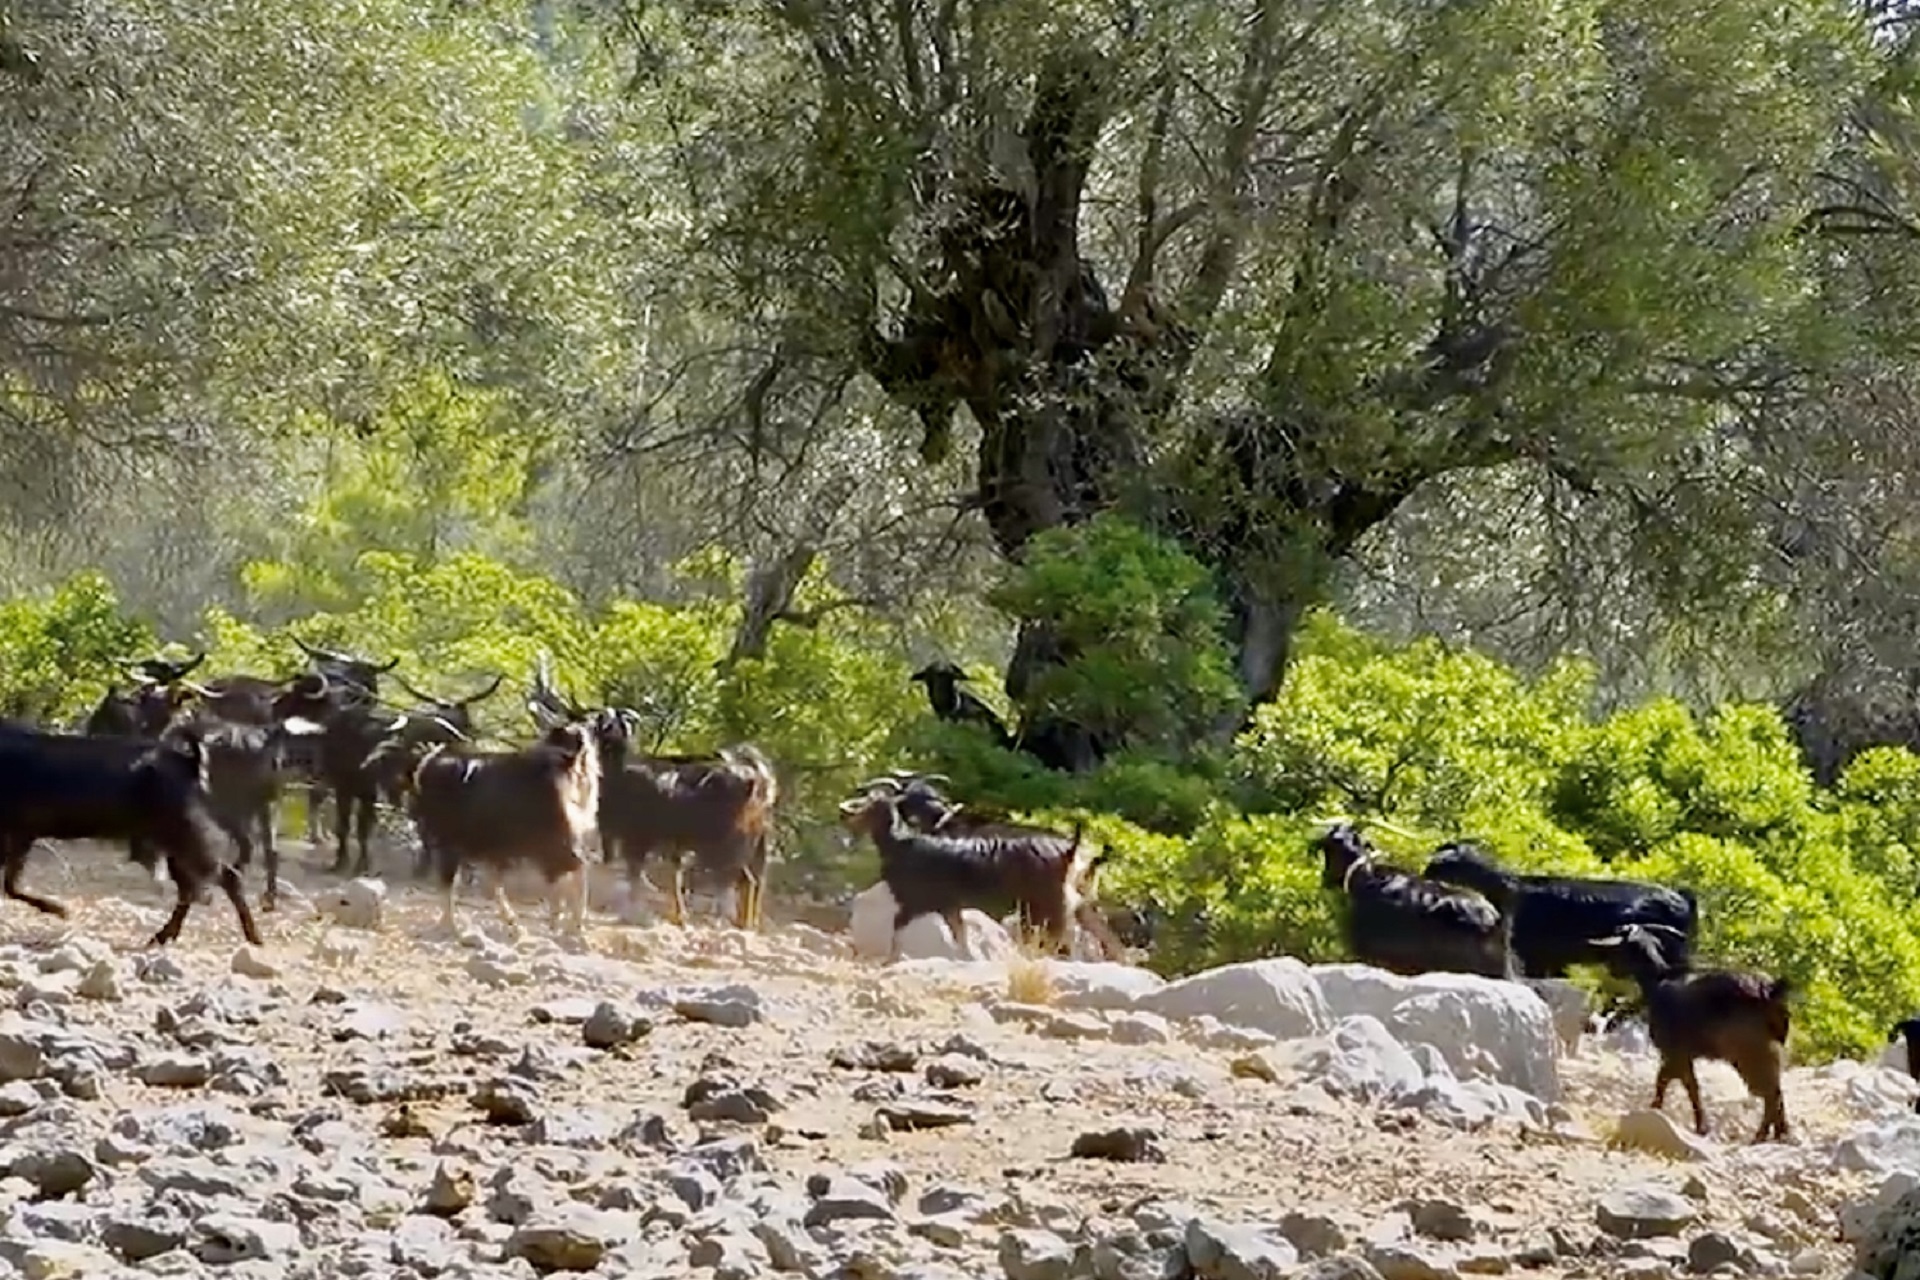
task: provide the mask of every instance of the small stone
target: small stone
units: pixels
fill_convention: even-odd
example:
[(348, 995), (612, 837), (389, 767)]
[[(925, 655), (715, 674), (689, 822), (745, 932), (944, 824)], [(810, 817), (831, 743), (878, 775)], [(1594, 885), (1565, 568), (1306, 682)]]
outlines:
[(1409, 1242), (1387, 1242), (1369, 1241), (1362, 1246), (1366, 1263), (1384, 1280), (1456, 1280), (1456, 1269), (1425, 1247)]
[(1148, 1012), (1122, 1013), (1112, 1019), (1109, 1036), (1116, 1044), (1131, 1045), (1157, 1045), (1170, 1043), (1174, 1037), (1169, 1023), (1160, 1015)]
[(198, 1219), (192, 1224), (189, 1247), (194, 1256), (211, 1265), (229, 1265), (242, 1262), (280, 1258), (296, 1254), (302, 1249), (302, 1242), (298, 1228), (290, 1224), (217, 1212)]
[(1688, 1269), (1696, 1274), (1709, 1274), (1724, 1266), (1731, 1266), (1744, 1272), (1750, 1270), (1755, 1258), (1752, 1250), (1743, 1248), (1729, 1237), (1719, 1232), (1709, 1231), (1694, 1238), (1689, 1244), (1687, 1252)]
[(164, 1054), (139, 1065), (135, 1074), (144, 1083), (158, 1087), (188, 1088), (201, 1087), (208, 1083), (212, 1075), (210, 1061), (198, 1055), (174, 1053)]
[(166, 1215), (149, 1212), (125, 1211), (108, 1219), (101, 1228), (101, 1243), (128, 1262), (136, 1263), (182, 1247), (189, 1231), (185, 1222)]
[(1693, 1203), (1680, 1195), (1652, 1186), (1636, 1185), (1619, 1188), (1602, 1196), (1596, 1206), (1596, 1221), (1601, 1230), (1616, 1238), (1632, 1240), (1677, 1235), (1695, 1220), (1697, 1211)]
[(1006, 1280), (1072, 1280), (1076, 1251), (1072, 1245), (1050, 1232), (1031, 1230), (1011, 1230), (1002, 1234), (998, 1246), (997, 1257)]
[(1159, 1145), (1157, 1131), (1145, 1126), (1124, 1126), (1111, 1129), (1084, 1132), (1074, 1140), (1070, 1153), (1075, 1158), (1095, 1158), (1118, 1162), (1165, 1162), (1166, 1155)]
[(50, 1199), (74, 1194), (91, 1184), (98, 1171), (96, 1164), (86, 1153), (74, 1148), (56, 1147), (32, 1148), (12, 1154), (5, 1167), (6, 1176), (21, 1179), (31, 1184), (39, 1196)]
[(115, 1260), (104, 1251), (91, 1245), (49, 1240), (34, 1242), (18, 1255), (19, 1274), (27, 1280), (89, 1280), (93, 1277), (113, 1273), (116, 1268)]
[(1348, 1246), (1347, 1234), (1332, 1218), (1319, 1214), (1291, 1211), (1280, 1219), (1278, 1229), (1295, 1247), (1302, 1257), (1315, 1258), (1339, 1253)]
[(103, 1001), (118, 1001), (124, 999), (124, 991), (118, 967), (111, 959), (102, 958), (92, 964), (75, 988), (77, 994), (84, 998)]
[(494, 1078), (484, 1083), (473, 1093), (472, 1104), (484, 1114), (490, 1124), (521, 1125), (530, 1123), (537, 1117), (539, 1101), (537, 1089), (528, 1081), (511, 1075)]
[(539, 1271), (593, 1271), (610, 1251), (637, 1233), (637, 1226), (631, 1218), (575, 1204), (550, 1213), (536, 1216), (515, 1230), (507, 1242), (505, 1252), (507, 1258), (524, 1258)]
[(233, 973), (240, 976), (257, 979), (271, 979), (280, 976), (280, 968), (267, 957), (263, 950), (248, 944), (237, 948), (232, 957), (230, 968)]
[(388, 890), (383, 880), (362, 877), (350, 880), (328, 895), (317, 900), (314, 906), (331, 918), (333, 922), (343, 928), (376, 932), (381, 927)]
[(1195, 1274), (1208, 1280), (1278, 1280), (1291, 1274), (1299, 1260), (1297, 1252), (1289, 1241), (1253, 1227), (1227, 1224), (1203, 1218), (1194, 1218), (1187, 1225), (1184, 1237), (1186, 1255)]
[(746, 1027), (763, 1020), (764, 1013), (758, 991), (737, 984), (713, 991), (676, 1000), (673, 1005), (674, 1012), (686, 1020), (737, 1029)]
[(334, 1042), (346, 1042), (356, 1040), (376, 1040), (399, 1035), (407, 1026), (406, 1014), (391, 1005), (364, 1001), (353, 1001), (341, 1007), (341, 1015), (332, 1032)]
[(1414, 1200), (1404, 1206), (1416, 1233), (1441, 1241), (1462, 1242), (1473, 1240), (1476, 1233), (1475, 1224), (1466, 1210), (1457, 1204), (1442, 1200)]
[(484, 986), (497, 989), (506, 987), (527, 985), (532, 979), (531, 973), (524, 969), (504, 963), (484, 954), (476, 953), (468, 958), (466, 969), (469, 977)]
[(1683, 1130), (1664, 1112), (1643, 1108), (1622, 1114), (1609, 1143), (1616, 1148), (1638, 1150), (1682, 1161), (1702, 1161), (1710, 1159), (1714, 1153), (1714, 1145), (1703, 1138)]
[(1054, 1014), (1036, 1026), (1036, 1030), (1043, 1036), (1054, 1039), (1071, 1040), (1106, 1038), (1109, 1032), (1108, 1024), (1100, 1017), (1092, 1013), (1065, 1012)]
[(582, 1024), (582, 1039), (588, 1047), (598, 1049), (613, 1049), (636, 1041), (651, 1030), (651, 1021), (641, 1017), (630, 1017), (611, 1002), (603, 1001), (597, 1004)]
[(927, 1063), (923, 1073), (928, 1084), (935, 1088), (944, 1089), (975, 1086), (984, 1080), (984, 1071), (977, 1061), (957, 1055), (945, 1055)]
[(840, 1069), (903, 1073), (913, 1071), (919, 1059), (913, 1051), (895, 1043), (868, 1041), (850, 1048), (834, 1051), (830, 1060), (833, 1066)]
[(932, 1099), (907, 1099), (880, 1107), (876, 1111), (876, 1118), (882, 1120), (889, 1129), (897, 1131), (913, 1131), (973, 1123), (975, 1118), (968, 1106), (955, 1102), (951, 1103)]
[(863, 1181), (845, 1176), (817, 1175), (809, 1180), (808, 1191), (814, 1201), (804, 1216), (803, 1226), (810, 1228), (850, 1219), (892, 1219), (895, 1211), (884, 1193)]
[(32, 1082), (24, 1080), (16, 1080), (0, 1086), (0, 1119), (10, 1119), (26, 1115), (43, 1105), (46, 1100)]
[(476, 1195), (476, 1183), (471, 1171), (443, 1160), (437, 1164), (425, 1198), (426, 1212), (443, 1216), (451, 1216), (462, 1212), (472, 1204)]
[(728, 1090), (703, 1097), (688, 1107), (689, 1118), (699, 1121), (717, 1121), (751, 1125), (765, 1124), (773, 1113), (781, 1109), (779, 1102), (763, 1089), (751, 1088), (743, 1090)]
[(1283, 1078), (1284, 1069), (1278, 1056), (1269, 1050), (1257, 1049), (1234, 1057), (1229, 1064), (1229, 1073), (1236, 1078), (1255, 1079), (1275, 1084)]

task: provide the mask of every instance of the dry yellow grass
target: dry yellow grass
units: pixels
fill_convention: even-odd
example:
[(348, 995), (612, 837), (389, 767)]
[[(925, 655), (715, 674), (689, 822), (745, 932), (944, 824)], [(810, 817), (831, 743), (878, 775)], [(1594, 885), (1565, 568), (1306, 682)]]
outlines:
[(1009, 959), (1007, 969), (1007, 998), (1016, 1002), (1037, 1005), (1052, 1004), (1056, 994), (1050, 970), (1044, 960), (1023, 949), (1020, 953)]

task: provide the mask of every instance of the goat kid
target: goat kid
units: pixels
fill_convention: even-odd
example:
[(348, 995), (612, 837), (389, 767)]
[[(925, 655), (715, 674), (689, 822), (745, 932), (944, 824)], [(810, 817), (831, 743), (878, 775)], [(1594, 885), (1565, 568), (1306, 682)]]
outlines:
[(1762, 1101), (1763, 1115), (1753, 1143), (1790, 1137), (1781, 1086), (1784, 1046), (1790, 1032), (1789, 980), (1740, 971), (1676, 969), (1667, 965), (1660, 942), (1646, 926), (1630, 924), (1598, 945), (1616, 948), (1643, 993), (1648, 1034), (1660, 1058), (1652, 1107), (1661, 1110), (1669, 1086), (1678, 1079), (1687, 1091), (1698, 1134), (1709, 1132), (1694, 1065), (1700, 1059), (1724, 1061), (1734, 1068), (1753, 1096)]

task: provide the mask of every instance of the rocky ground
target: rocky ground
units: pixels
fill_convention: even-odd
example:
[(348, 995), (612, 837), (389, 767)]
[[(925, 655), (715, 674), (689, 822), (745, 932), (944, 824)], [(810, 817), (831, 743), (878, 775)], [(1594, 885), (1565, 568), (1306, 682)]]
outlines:
[(1560, 1066), (1565, 1096), (1526, 1117), (1467, 1120), (1334, 1081), (1327, 1059), (1224, 1024), (1070, 1006), (1087, 1002), (1028, 963), (990, 971), (921, 961), (890, 971), (853, 958), (843, 938), (778, 921), (757, 937), (702, 920), (684, 931), (594, 919), (585, 945), (562, 940), (529, 902), (516, 940), (482, 900), (464, 899), (458, 936), (439, 929), (436, 897), (396, 884), (375, 928), (345, 927), (315, 909), (333, 882), (289, 859), (295, 895), (263, 923), (268, 945), (246, 949), (223, 902), (198, 907), (175, 948), (141, 950), (169, 894), (108, 853), (36, 854), (29, 881), (74, 908), (66, 925), (8, 902), (0, 961), (0, 1132), (0, 1276), (512, 1276), (571, 1269), (640, 1277), (800, 1275), (909, 1280), (1201, 1277), (1420, 1280), (1471, 1274), (1632, 1277), (1697, 1274), (1845, 1276), (1855, 1259), (1840, 1237), (1841, 1209), (1906, 1190), (1920, 1145), (1903, 1077), (1855, 1064), (1791, 1073), (1794, 1144), (1746, 1148), (1759, 1113), (1724, 1066), (1702, 1067), (1711, 1119), (1734, 1142), (1695, 1144), (1646, 1115), (1629, 1125), (1637, 1150), (1609, 1144), (1623, 1114), (1645, 1105), (1652, 1062), (1590, 1044)]

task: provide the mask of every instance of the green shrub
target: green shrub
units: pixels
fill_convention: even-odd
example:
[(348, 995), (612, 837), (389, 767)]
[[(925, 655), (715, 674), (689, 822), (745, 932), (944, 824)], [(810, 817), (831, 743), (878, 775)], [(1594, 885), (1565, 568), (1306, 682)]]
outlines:
[(156, 638), (147, 623), (125, 614), (110, 583), (99, 573), (81, 572), (47, 593), (0, 603), (0, 713), (70, 724), (86, 716), (113, 682), (125, 689), (127, 678), (114, 660), (146, 656), (156, 649)]
[(1121, 746), (1164, 748), (1193, 741), (1241, 697), (1225, 635), (1225, 613), (1215, 594), (1208, 569), (1169, 539), (1158, 537), (1117, 516), (1104, 515), (1086, 523), (1045, 532), (1031, 540), (1022, 560), (988, 598), (1013, 616), (1049, 626), (1073, 661), (1043, 671), (1026, 699), (1028, 711), (1062, 716)]

